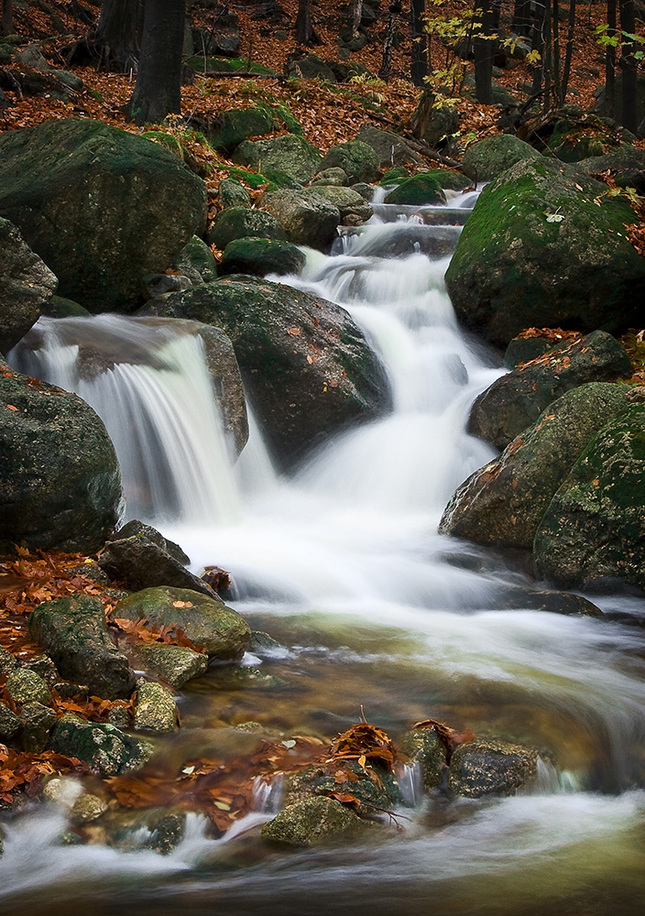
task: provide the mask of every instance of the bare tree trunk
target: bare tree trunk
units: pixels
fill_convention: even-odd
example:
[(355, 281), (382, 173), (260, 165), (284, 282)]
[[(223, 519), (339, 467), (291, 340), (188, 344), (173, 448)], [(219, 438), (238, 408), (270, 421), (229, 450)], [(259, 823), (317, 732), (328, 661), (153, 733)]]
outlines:
[(383, 53), (381, 66), (378, 73), (379, 78), (388, 83), (391, 74), (392, 60), (392, 52), (394, 32), (394, 26), (395, 18), (394, 14), (390, 11), (387, 25), (383, 48)]
[(311, 45), (315, 43), (317, 37), (313, 28), (311, 17), (311, 0), (299, 0), (298, 5), (298, 11), (296, 21), (296, 39), (299, 44), (306, 45)]
[[(609, 44), (606, 48), (605, 73), (605, 91), (607, 111), (611, 117), (615, 117), (615, 79), (616, 57), (616, 47)], [(607, 34), (608, 37), (613, 37), (617, 34), (616, 30), (617, 24), (617, 5), (616, 0), (607, 0), (607, 21), (608, 25)]]
[(490, 0), (478, 0), (476, 9), (477, 9), (480, 22), (473, 41), (473, 48), (475, 68), (475, 92), (477, 100), (483, 104), (493, 104), (492, 85), (492, 73), (494, 42), (486, 36), (492, 35), (493, 14)]
[(181, 74), (186, 0), (145, 0), (140, 62), (134, 91), (128, 106), (130, 116), (137, 124), (158, 123), (171, 113), (179, 113), (181, 109)]
[(11, 34), (13, 31), (13, 22), (12, 18), (13, 12), (13, 0), (3, 0), (2, 17), (2, 30), (3, 34)]
[(540, 54), (541, 58), (540, 65), (534, 68), (532, 94), (535, 95), (539, 93), (541, 89), (544, 75), (544, 63), (545, 43), (544, 38), (545, 8), (545, 4), (538, 4), (535, 10), (533, 21), (531, 28), (531, 48)]
[(569, 11), (567, 40), (564, 65), (561, 86), (561, 102), (565, 103), (568, 90), (574, 41), (575, 31), (576, 0), (570, 0)]
[(139, 47), (138, 34), (140, 6), (139, 0), (103, 0), (101, 11), (94, 39), (95, 43), (103, 48), (105, 55), (111, 63), (116, 64), (123, 72), (136, 71), (139, 57)]
[(552, 12), (551, 16), (552, 36), (552, 68), (554, 97), (558, 105), (561, 103), (560, 68), (560, 48), (559, 25), (559, 5), (558, 0), (552, 0)]
[(412, 45), (411, 78), (413, 85), (422, 86), (428, 73), (426, 32), (424, 28), (425, 6), (425, 0), (411, 0), (412, 28)]
[[(638, 128), (637, 119), (637, 62), (634, 56), (634, 42), (630, 39), (626, 39), (623, 34), (623, 40), (620, 65), (623, 72), (622, 101), (622, 123), (625, 128), (635, 134)], [(620, 0), (620, 26), (623, 33), (635, 34), (635, 7), (634, 0)]]
[(363, 8), (363, 0), (351, 0), (350, 9), (350, 15), (351, 37), (352, 39), (356, 37), (358, 33), (361, 21)]

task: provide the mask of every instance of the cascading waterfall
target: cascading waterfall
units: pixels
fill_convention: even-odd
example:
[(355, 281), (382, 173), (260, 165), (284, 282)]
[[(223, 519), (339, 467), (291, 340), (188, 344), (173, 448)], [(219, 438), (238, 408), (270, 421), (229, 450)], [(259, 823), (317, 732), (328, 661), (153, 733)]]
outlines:
[[(378, 202), (370, 226), (343, 234), (332, 257), (310, 251), (303, 275), (280, 280), (335, 301), (350, 311), (387, 364), (394, 396), (394, 411), (383, 419), (336, 436), (287, 479), (276, 474), (251, 413), (249, 442), (232, 470), (196, 339), (164, 339), (146, 356), (151, 327), (123, 318), (92, 319), (92, 338), (76, 338), (87, 321), (40, 321), (33, 342), (11, 355), (14, 366), (76, 390), (98, 410), (113, 436), (128, 486), (128, 514), (153, 522), (188, 551), (196, 568), (215, 562), (231, 571), (236, 586), (235, 607), (288, 646), (263, 655), (263, 664), (285, 681), (276, 691), (227, 692), (225, 708), (292, 732), (333, 734), (356, 720), (362, 703), (369, 718), (395, 733), (428, 716), (538, 747), (543, 759), (532, 795), (418, 807), (401, 840), (254, 860), (226, 859), (234, 838), (266, 817), (270, 785), (257, 783), (257, 811), (218, 842), (193, 823), (185, 843), (163, 860), (144, 849), (127, 855), (103, 847), (55, 848), (61, 821), (19, 821), (4, 841), (13, 864), (30, 845), (30, 871), (6, 872), (0, 896), (18, 914), (42, 916), (61, 903), (70, 916), (82, 916), (90, 898), (111, 915), (132, 908), (137, 914), (234, 912), (240, 914), (425, 914), (436, 907), (451, 915), (550, 916), (636, 912), (645, 895), (637, 854), (645, 823), (641, 750), (645, 736), (641, 632), (622, 624), (525, 610), (519, 597), (510, 611), (500, 596), (532, 587), (530, 579), (496, 555), (436, 534), (441, 511), (456, 485), (493, 455), (490, 449), (464, 431), (470, 403), (500, 373), (481, 346), (460, 332), (443, 283), (443, 275), (472, 197), (455, 195), (445, 208), (392, 208)], [(236, 730), (221, 728), (222, 700), (206, 677), (182, 696), (182, 728), (172, 752), (188, 758)], [(180, 377), (190, 365), (206, 399), (190, 417), (184, 404), (198, 397)], [(410, 769), (400, 777), (409, 802), (419, 800), (418, 775)], [(642, 602), (615, 595), (605, 606), (642, 614)], [(102, 375), (80, 371), (87, 350), (88, 366), (106, 365)], [(133, 427), (143, 438), (132, 445)]]

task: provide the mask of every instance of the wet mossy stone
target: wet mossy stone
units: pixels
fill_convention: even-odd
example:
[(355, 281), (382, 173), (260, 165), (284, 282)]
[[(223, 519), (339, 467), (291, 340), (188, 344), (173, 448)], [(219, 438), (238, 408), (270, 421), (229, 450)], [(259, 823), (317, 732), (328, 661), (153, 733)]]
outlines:
[(627, 240), (624, 226), (635, 221), (634, 212), (626, 200), (606, 195), (606, 187), (573, 167), (544, 159), (536, 162), (521, 162), (511, 167), (483, 190), (462, 232), (456, 250), (446, 274), (446, 283), (459, 320), (497, 345), (504, 345), (526, 327), (563, 327), (586, 331), (598, 328), (617, 334), (642, 323), (645, 297), (645, 260)]
[(194, 284), (205, 282), (210, 282), (217, 279), (217, 263), (208, 245), (198, 236), (192, 236), (178, 255), (173, 258), (172, 265), (183, 275), (187, 277)]
[(245, 141), (236, 148), (232, 158), (235, 163), (256, 169), (264, 174), (269, 170), (280, 172), (301, 183), (307, 182), (321, 166), (321, 154), (313, 145), (303, 138), (294, 134), (286, 134), (273, 139), (258, 141)]
[[(630, 386), (607, 383), (590, 383), (570, 390), (548, 406), (533, 426), (527, 429), (504, 450), (501, 455), (470, 476), (458, 489), (446, 507), (439, 530), (443, 533), (485, 544), (531, 549), (537, 528), (553, 497), (589, 441), (613, 418), (630, 406), (635, 392)], [(640, 395), (645, 401), (645, 388), (640, 388)]]
[(251, 209), (244, 207), (231, 207), (219, 213), (207, 235), (208, 243), (222, 250), (235, 239), (253, 237), (286, 241), (286, 233), (274, 216), (261, 210)]
[(93, 312), (129, 309), (139, 299), (142, 277), (168, 269), (172, 258), (193, 234), (202, 235), (206, 220), (206, 186), (174, 154), (152, 142), (97, 121), (66, 119), (4, 134), (0, 138), (0, 215), (16, 223), (30, 247), (39, 254), (59, 279), (59, 294), (73, 299)]
[(380, 159), (373, 147), (360, 140), (354, 140), (331, 147), (319, 164), (320, 171), (330, 168), (338, 167), (343, 169), (347, 175), (349, 183), (374, 181), (378, 176), (380, 169)]
[(136, 647), (136, 657), (144, 669), (157, 675), (172, 687), (179, 689), (192, 679), (201, 675), (207, 670), (208, 660), (207, 655), (184, 646), (179, 646), (163, 644), (146, 644)]
[(282, 190), (266, 192), (259, 200), (258, 205), (262, 210), (272, 215), (284, 229), (287, 239), (294, 244), (303, 245), (325, 251), (329, 249), (337, 234), (337, 228), (341, 219), (340, 210), (319, 192), (323, 189), (316, 186), (300, 190)]
[(355, 218), (354, 225), (357, 221), (366, 222), (373, 214), (373, 210), (370, 204), (357, 192), (350, 188), (324, 185), (316, 187), (316, 192), (331, 204), (339, 210), (341, 221), (345, 221), (349, 217)]
[(366, 143), (374, 149), (379, 159), (379, 168), (384, 169), (389, 169), (393, 167), (422, 166), (424, 162), (419, 155), (413, 151), (403, 138), (391, 131), (381, 129), (369, 124), (363, 124), (356, 135), (356, 140)]
[(436, 788), (443, 782), (446, 772), (446, 749), (437, 732), (434, 728), (417, 728), (410, 730), (403, 735), (398, 743), (399, 750), (409, 758), (410, 763), (418, 765), (421, 773), (421, 779), (424, 790), (429, 791)]
[(51, 700), (51, 693), (45, 681), (37, 672), (24, 668), (16, 668), (7, 675), (6, 688), (7, 692), (14, 702), (21, 704), (37, 702), (43, 704), (48, 704)]
[(29, 248), (17, 227), (8, 220), (0, 217), (0, 277), (2, 277), (2, 296), (0, 300), (0, 352), (7, 353), (30, 329), (47, 306), (58, 285), (58, 280), (42, 259)]
[(185, 566), (190, 565), (190, 558), (178, 544), (166, 538), (154, 527), (146, 524), (137, 519), (132, 519), (120, 527), (107, 539), (106, 543), (135, 536), (146, 538), (154, 543), (181, 564)]
[(555, 495), (542, 519), (535, 536), (534, 551), (538, 572), (545, 578), (565, 587), (579, 587), (589, 584), (602, 585), (605, 580), (618, 580), (645, 590), (645, 410), (645, 404), (634, 404), (606, 425), (588, 445)]
[(266, 135), (274, 129), (274, 119), (270, 111), (262, 106), (244, 109), (235, 109), (224, 112), (219, 116), (216, 123), (212, 125), (208, 135), (209, 143), (217, 150), (229, 151), (233, 149), (243, 141), (253, 137)]
[(252, 204), (251, 196), (245, 187), (239, 181), (230, 178), (221, 180), (218, 191), (218, 199), (220, 206), (224, 209), (235, 207), (239, 207), (250, 208)]
[(54, 318), (81, 317), (90, 317), (90, 312), (82, 306), (70, 299), (54, 295), (49, 300), (42, 308), (42, 314)]
[(516, 794), (517, 790), (531, 783), (537, 775), (537, 752), (533, 749), (494, 739), (479, 739), (458, 747), (451, 756), (449, 787), (454, 794), (471, 798), (478, 798), (489, 795), (508, 796)]
[(361, 819), (349, 809), (333, 799), (320, 796), (305, 799), (287, 807), (262, 828), (260, 835), (264, 840), (277, 844), (300, 847), (308, 847), (354, 840), (374, 827), (372, 822)]
[(526, 337), (518, 336), (510, 341), (504, 353), (503, 362), (504, 367), (510, 370), (515, 368), (522, 363), (528, 362), (541, 356), (548, 352), (555, 344), (555, 342), (545, 337)]
[(0, 477), (3, 482), (0, 504), (0, 549), (10, 553), (15, 545), (23, 541), (32, 548), (78, 551), (89, 554), (99, 549), (117, 522), (122, 494), (119, 468), (114, 448), (102, 422), (89, 405), (76, 395), (2, 367), (0, 371)]
[[(373, 815), (376, 811), (389, 810), (401, 804), (402, 798), (396, 778), (383, 767), (361, 767), (357, 761), (345, 760), (342, 764), (342, 769), (348, 776), (346, 791), (350, 792), (360, 805), (362, 814)], [(286, 779), (284, 791), (285, 804), (290, 805), (312, 796), (328, 796), (337, 791), (339, 785), (336, 781), (339, 763), (322, 765), (312, 764)]]
[(383, 175), (379, 183), (381, 186), (396, 185), (409, 177), (408, 169), (402, 166), (397, 166), (386, 171)]
[(35, 642), (44, 647), (63, 677), (88, 686), (92, 694), (109, 699), (129, 697), (135, 687), (135, 677), (124, 654), (117, 649), (108, 632), (103, 604), (97, 597), (78, 595), (40, 604), (32, 613), (29, 619), (29, 635)]
[(86, 763), (101, 776), (106, 777), (134, 771), (141, 768), (152, 755), (152, 745), (144, 740), (130, 736), (111, 724), (90, 722), (70, 713), (66, 713), (53, 728), (49, 743), (50, 749), (70, 757), (76, 757)]
[(463, 156), (463, 167), (467, 175), (478, 181), (489, 181), (496, 178), (513, 165), (519, 162), (527, 162), (541, 160), (541, 154), (527, 143), (510, 134), (501, 134), (494, 137), (486, 138), (469, 145)]
[(419, 206), (425, 204), (439, 204), (445, 202), (445, 195), (442, 187), (437, 177), (432, 173), (425, 172), (403, 179), (397, 187), (388, 193), (385, 199), (385, 203), (390, 204)]
[(262, 238), (242, 238), (231, 241), (226, 247), (220, 267), (221, 275), (234, 274), (251, 274), (261, 276), (269, 274), (285, 275), (290, 274), (299, 274), (306, 262), (306, 256), (298, 247), (288, 242)]
[(471, 410), (468, 426), (469, 431), (500, 449), (504, 448), (534, 422), (548, 405), (567, 391), (592, 381), (613, 381), (631, 376), (631, 364), (625, 349), (615, 338), (603, 331), (596, 331), (591, 334), (554, 346), (544, 355), (519, 366), (497, 380), (476, 399)]
[(116, 606), (114, 616), (132, 620), (143, 620), (157, 628), (163, 627), (169, 632), (181, 630), (189, 640), (212, 658), (222, 661), (238, 660), (248, 648), (250, 641), (250, 628), (239, 614), (218, 600), (187, 589), (163, 587), (145, 589), (122, 599)]
[(138, 730), (148, 730), (156, 732), (172, 732), (178, 728), (178, 709), (172, 694), (159, 683), (143, 681), (139, 683), (135, 697), (134, 728)]
[(145, 307), (148, 313), (174, 317), (190, 317), (222, 328), (230, 335), (247, 389), (251, 397), (264, 435), (277, 460), (289, 465), (317, 442), (350, 423), (377, 417), (391, 406), (391, 391), (383, 366), (348, 313), (338, 305), (277, 283), (252, 277), (235, 275), (230, 278), (155, 300)]

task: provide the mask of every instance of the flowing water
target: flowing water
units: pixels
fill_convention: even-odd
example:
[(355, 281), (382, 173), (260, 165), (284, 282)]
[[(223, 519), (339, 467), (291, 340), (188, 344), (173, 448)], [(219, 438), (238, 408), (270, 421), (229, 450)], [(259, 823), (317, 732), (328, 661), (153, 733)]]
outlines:
[[(458, 328), (442, 279), (466, 211), (457, 198), (449, 208), (407, 212), (380, 205), (368, 229), (341, 237), (332, 258), (311, 252), (303, 275), (282, 280), (337, 302), (351, 312), (387, 365), (395, 402), (391, 415), (329, 440), (290, 478), (277, 475), (251, 416), (251, 440), (232, 469), (196, 341), (160, 330), (152, 359), (141, 355), (151, 327), (117, 317), (39, 323), (37, 352), (15, 352), (11, 359), (23, 369), (78, 390), (106, 420), (127, 479), (127, 515), (153, 522), (191, 554), (195, 568), (214, 563), (231, 571), (237, 591), (233, 606), (284, 646), (245, 660), (267, 676), (234, 683), (221, 667), (190, 683), (179, 698), (183, 727), (161, 753), (176, 762), (211, 751), (234, 756), (256, 740), (234, 727), (251, 719), (281, 734), (332, 736), (365, 715), (395, 737), (419, 719), (433, 717), (459, 728), (536, 746), (541, 756), (539, 779), (530, 791), (512, 798), (481, 800), (420, 799), (413, 772), (406, 775), (405, 796), (416, 803), (384, 839), (338, 849), (286, 853), (264, 850), (254, 837), (276, 803), (276, 791), (258, 785), (258, 811), (218, 841), (209, 838), (199, 817), (191, 815), (184, 842), (165, 858), (144, 849), (60, 845), (66, 817), (59, 809), (37, 810), (8, 825), (0, 871), (0, 911), (14, 914), (228, 913), (243, 914), (459, 914), (599, 916), (640, 912), (645, 902), (643, 855), (645, 824), (642, 630), (620, 621), (644, 616), (641, 600), (613, 595), (602, 603), (612, 621), (570, 617), (526, 610), (520, 597), (532, 582), (504, 558), (436, 534), (443, 508), (457, 484), (494, 454), (463, 430), (472, 399), (499, 374), (488, 354)], [(108, 371), (83, 379), (78, 356), (99, 352)], [(197, 424), (181, 405), (199, 401)], [(176, 367), (194, 366), (187, 380)]]

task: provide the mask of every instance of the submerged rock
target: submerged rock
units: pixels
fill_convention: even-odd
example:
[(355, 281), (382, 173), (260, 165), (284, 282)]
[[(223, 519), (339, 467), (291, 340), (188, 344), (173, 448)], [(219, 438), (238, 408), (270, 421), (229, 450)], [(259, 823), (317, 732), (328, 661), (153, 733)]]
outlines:
[(449, 783), (450, 789), (455, 795), (477, 798), (488, 795), (514, 795), (518, 790), (534, 780), (537, 774), (537, 752), (533, 749), (494, 739), (479, 739), (456, 748), (451, 758)]
[(419, 765), (423, 788), (427, 791), (437, 788), (444, 780), (446, 773), (446, 749), (436, 730), (427, 728), (416, 728), (404, 733), (398, 744), (400, 751), (409, 758), (410, 763)]
[(319, 796), (305, 799), (289, 806), (263, 827), (260, 834), (263, 839), (273, 843), (291, 846), (309, 847), (346, 840), (353, 840), (375, 826), (373, 823), (360, 818), (349, 809), (334, 799)]

